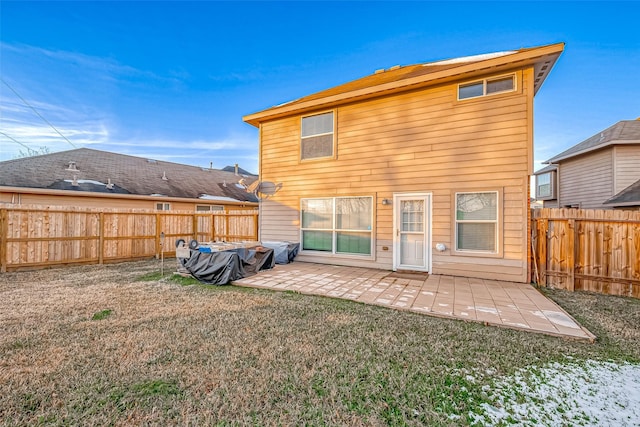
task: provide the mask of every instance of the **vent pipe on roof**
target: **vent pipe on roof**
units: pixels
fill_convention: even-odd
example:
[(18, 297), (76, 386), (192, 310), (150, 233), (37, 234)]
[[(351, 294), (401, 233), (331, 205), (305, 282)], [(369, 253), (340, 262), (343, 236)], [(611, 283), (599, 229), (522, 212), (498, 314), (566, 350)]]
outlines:
[(163, 175), (161, 179), (165, 181), (168, 181), (168, 177), (166, 175), (166, 171), (163, 171)]
[(110, 178), (108, 178), (108, 184), (107, 182), (106, 187), (108, 190), (112, 190), (114, 188), (114, 184), (112, 183)]
[(238, 176), (239, 174), (239, 168), (238, 163), (235, 163), (235, 175)]
[(212, 170), (213, 168), (213, 163), (211, 160), (209, 169)]
[(79, 186), (78, 180), (77, 179), (77, 175), (73, 175), (72, 186), (77, 186), (75, 187)]

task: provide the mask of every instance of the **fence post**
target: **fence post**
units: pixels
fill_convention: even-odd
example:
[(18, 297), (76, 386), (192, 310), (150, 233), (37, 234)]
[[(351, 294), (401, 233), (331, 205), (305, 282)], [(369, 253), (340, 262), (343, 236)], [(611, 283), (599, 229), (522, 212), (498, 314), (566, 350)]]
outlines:
[(160, 239), (161, 227), (160, 214), (156, 212), (155, 216), (156, 222), (155, 220), (156, 225), (155, 230), (155, 253), (156, 251), (155, 258), (159, 260), (160, 248)]
[(567, 226), (567, 246), (568, 244), (567, 253), (567, 266), (568, 272), (567, 281), (568, 281), (566, 289), (574, 292), (575, 286), (575, 262), (576, 254), (575, 252), (578, 245), (575, 244), (576, 233), (575, 232), (575, 219), (569, 219)]
[(547, 234), (548, 230), (548, 219), (539, 218), (538, 221), (537, 233), (538, 237), (538, 254), (539, 266), (538, 264), (540, 279), (540, 285), (546, 287), (547, 285), (546, 275), (547, 271), (547, 254), (548, 238)]
[(192, 216), (192, 223), (193, 239), (198, 240), (198, 219), (196, 213), (193, 213)]
[(99, 264), (103, 264), (104, 262), (104, 212), (100, 212), (99, 215), (99, 246), (98, 248), (99, 252), (98, 257), (99, 255)]
[(0, 271), (4, 274), (7, 270), (7, 262), (8, 243), (7, 239), (8, 231), (7, 209), (1, 209), (0, 212)]
[(230, 223), (229, 216), (229, 212), (225, 210), (225, 237), (224, 241), (229, 241), (230, 237), (229, 238), (230, 232), (229, 226), (230, 228), (229, 221)]
[(259, 239), (259, 221), (258, 214), (256, 213), (253, 214), (254, 220), (254, 241), (258, 241)]

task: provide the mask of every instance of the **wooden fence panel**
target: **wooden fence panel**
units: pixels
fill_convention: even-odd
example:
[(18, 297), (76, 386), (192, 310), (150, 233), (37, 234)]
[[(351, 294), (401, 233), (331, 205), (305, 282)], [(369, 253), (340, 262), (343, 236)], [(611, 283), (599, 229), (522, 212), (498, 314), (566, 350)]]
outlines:
[(632, 296), (640, 299), (640, 212), (632, 211), (559, 209), (533, 209), (532, 214), (532, 263), (536, 279), (541, 286), (548, 286), (571, 290), (582, 290), (607, 294)]
[[(162, 250), (167, 255), (175, 254), (175, 240), (181, 238), (187, 241), (195, 238), (199, 241), (254, 241), (258, 239), (257, 210), (239, 210), (209, 213), (170, 211), (163, 212), (120, 209), (60, 208), (41, 206), (8, 205), (0, 208), (0, 272), (22, 268), (39, 268), (57, 265), (85, 263), (99, 263), (158, 256)], [(164, 234), (164, 247), (160, 245)]]

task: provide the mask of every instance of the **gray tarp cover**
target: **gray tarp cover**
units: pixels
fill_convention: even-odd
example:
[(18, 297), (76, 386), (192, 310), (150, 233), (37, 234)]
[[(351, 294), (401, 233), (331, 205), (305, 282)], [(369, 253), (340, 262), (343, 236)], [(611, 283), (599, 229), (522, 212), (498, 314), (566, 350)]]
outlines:
[(262, 246), (269, 248), (274, 250), (275, 256), (275, 264), (287, 264), (293, 261), (295, 257), (298, 253), (300, 244), (284, 241), (266, 241), (262, 242)]
[(274, 251), (270, 249), (265, 250), (265, 252), (259, 252), (249, 249), (235, 249), (237, 250), (205, 253), (192, 249), (190, 258), (177, 258), (183, 267), (194, 277), (198, 280), (206, 284), (219, 285), (227, 284), (231, 282), (254, 274), (261, 270), (273, 268), (274, 264)]

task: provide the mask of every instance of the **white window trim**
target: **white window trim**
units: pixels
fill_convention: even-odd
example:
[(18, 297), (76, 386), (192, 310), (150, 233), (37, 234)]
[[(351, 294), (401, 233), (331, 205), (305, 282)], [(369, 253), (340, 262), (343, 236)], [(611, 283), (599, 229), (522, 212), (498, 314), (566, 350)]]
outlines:
[[(302, 162), (314, 161), (318, 160), (335, 159), (336, 157), (336, 133), (337, 111), (334, 109), (328, 110), (306, 115), (300, 117), (299, 130), (300, 128), (299, 157), (299, 161)], [(302, 157), (302, 143), (304, 139), (316, 137), (327, 135), (333, 135), (332, 140), (332, 154), (329, 156), (306, 158), (306, 159)], [(333, 128), (331, 132), (320, 133), (306, 136), (302, 137), (302, 123), (305, 118), (307, 118), (321, 115), (331, 113), (333, 114), (333, 118), (332, 122)]]
[[(517, 91), (517, 83), (518, 79), (515, 73), (506, 74), (468, 81), (457, 84), (457, 89), (456, 96), (458, 101), (464, 101), (472, 99), (476, 99), (490, 96), (504, 94), (513, 92)], [(506, 77), (512, 77), (513, 83), (513, 88), (511, 89), (487, 94), (487, 81), (499, 80)], [(461, 86), (466, 86), (478, 83), (482, 83), (483, 87), (483, 94), (477, 96), (462, 98), (460, 98), (460, 90)]]
[[(329, 257), (351, 258), (362, 259), (374, 259), (375, 241), (374, 223), (375, 215), (375, 210), (374, 197), (365, 195), (356, 195), (350, 196), (306, 197), (300, 199), (300, 228), (299, 232), (300, 250), (300, 254), (310, 254)], [(336, 229), (336, 199), (350, 199), (352, 198), (368, 198), (371, 202), (371, 230), (365, 230), (341, 229)], [(302, 204), (303, 200), (323, 200), (326, 199), (333, 199), (332, 225), (332, 229), (303, 228), (302, 211)], [(337, 241), (336, 232), (352, 232), (363, 233), (367, 232), (371, 234), (370, 245), (370, 254), (364, 254), (337, 252)], [(303, 236), (304, 231), (332, 231), (332, 252), (303, 249), (304, 245)]]
[[(536, 199), (543, 200), (552, 200), (556, 199), (556, 178), (555, 171), (552, 170), (542, 174), (536, 175), (535, 185), (536, 185), (535, 193), (536, 195)], [(548, 175), (549, 177), (550, 194), (546, 195), (541, 195), (539, 191), (540, 186), (538, 182), (539, 181), (539, 177), (544, 175)]]
[[(493, 190), (475, 190), (473, 191), (459, 191), (454, 193), (453, 219), (454, 237), (453, 248), (454, 246), (454, 253), (460, 255), (470, 255), (496, 257), (502, 255), (502, 246), (500, 245), (501, 227), (502, 221), (501, 208), (501, 191)], [(496, 220), (457, 220), (457, 196), (460, 194), (473, 194), (476, 193), (496, 193)], [(496, 223), (495, 244), (495, 251), (458, 249), (458, 223)]]
[[(171, 210), (171, 204), (167, 202), (156, 202), (155, 205), (155, 210), (160, 211), (166, 211)], [(158, 205), (162, 205), (162, 209), (158, 209)]]

